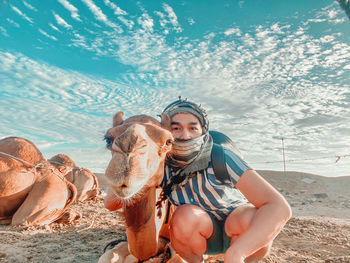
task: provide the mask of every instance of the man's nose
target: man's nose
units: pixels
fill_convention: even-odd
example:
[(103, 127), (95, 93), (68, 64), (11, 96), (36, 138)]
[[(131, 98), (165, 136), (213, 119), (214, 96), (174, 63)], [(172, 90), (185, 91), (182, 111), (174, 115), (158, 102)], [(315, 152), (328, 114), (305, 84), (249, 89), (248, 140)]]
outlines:
[(180, 136), (180, 139), (185, 140), (191, 139), (191, 136), (188, 130), (184, 129), (183, 131), (182, 129), (182, 132)]

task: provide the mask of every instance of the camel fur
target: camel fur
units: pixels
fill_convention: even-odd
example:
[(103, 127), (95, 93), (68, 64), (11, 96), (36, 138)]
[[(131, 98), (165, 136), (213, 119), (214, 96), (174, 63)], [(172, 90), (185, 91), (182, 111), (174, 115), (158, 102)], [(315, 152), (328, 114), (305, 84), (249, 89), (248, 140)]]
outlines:
[[(120, 243), (112, 249), (107, 251), (99, 258), (99, 263), (114, 262), (122, 263), (143, 261), (144, 262), (159, 262), (151, 258), (155, 256), (163, 249), (167, 242), (160, 236), (166, 236), (164, 221), (165, 214), (165, 204), (162, 208), (162, 217), (156, 216), (157, 212), (156, 205), (161, 190), (160, 185), (163, 179), (165, 159), (167, 152), (171, 150), (171, 145), (173, 138), (171, 132), (161, 127), (161, 124), (155, 119), (149, 116), (143, 115), (139, 115), (123, 120), (123, 112), (118, 112), (113, 119), (113, 127), (107, 131), (106, 135), (107, 145), (111, 152), (112, 156), (105, 173), (106, 180), (108, 181), (109, 185), (105, 199), (105, 207), (112, 211), (121, 208), (125, 217), (126, 227), (127, 242)], [(169, 262), (181, 262), (183, 261), (171, 259)]]
[(77, 192), (76, 188), (73, 184), (66, 180), (61, 172), (45, 160), (43, 156), (36, 146), (31, 141), (18, 137), (8, 137), (0, 140), (0, 172), (0, 224), (23, 225), (40, 225), (49, 224), (61, 218), (76, 198)]
[(77, 196), (76, 201), (82, 202), (86, 200), (94, 199), (100, 192), (99, 186), (97, 178), (89, 169), (83, 168), (78, 167), (70, 157), (64, 154), (57, 154), (48, 160), (51, 164), (57, 168), (65, 177), (68, 181), (75, 185), (77, 189)]

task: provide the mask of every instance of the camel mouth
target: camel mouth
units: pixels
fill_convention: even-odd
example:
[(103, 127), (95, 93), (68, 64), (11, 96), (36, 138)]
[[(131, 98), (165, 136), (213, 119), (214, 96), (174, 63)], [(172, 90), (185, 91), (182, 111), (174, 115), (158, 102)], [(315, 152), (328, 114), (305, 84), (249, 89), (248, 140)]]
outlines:
[(117, 198), (124, 202), (128, 203), (133, 202), (136, 200), (138, 200), (142, 197), (144, 193), (146, 188), (145, 183), (139, 182), (141, 183), (135, 184), (134, 184), (131, 186), (127, 186), (124, 184), (112, 187), (114, 193), (116, 197)]

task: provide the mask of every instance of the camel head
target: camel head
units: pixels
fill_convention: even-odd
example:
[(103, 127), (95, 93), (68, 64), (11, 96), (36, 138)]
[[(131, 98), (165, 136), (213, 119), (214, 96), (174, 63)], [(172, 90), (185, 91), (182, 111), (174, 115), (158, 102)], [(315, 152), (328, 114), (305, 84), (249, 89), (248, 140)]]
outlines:
[(124, 121), (122, 112), (118, 112), (114, 117), (112, 128), (108, 130), (105, 136), (107, 142), (107, 146), (110, 150), (112, 154), (112, 158), (110, 161), (105, 174), (110, 185), (110, 188), (117, 198), (126, 201), (131, 202), (143, 197), (142, 193), (151, 187), (159, 186), (163, 178), (164, 161), (167, 153), (171, 149), (171, 145), (173, 138), (169, 131), (161, 127), (160, 123), (155, 119), (149, 116), (143, 115), (139, 115), (129, 118)]
[(68, 156), (64, 154), (58, 154), (47, 160), (63, 174), (65, 178), (77, 188), (77, 201), (82, 201), (90, 199), (95, 198), (98, 193), (99, 195), (99, 186), (98, 181), (95, 175), (89, 170), (85, 168), (81, 168), (77, 166), (73, 160)]
[[(47, 160), (51, 163), (51, 164), (57, 168), (60, 172), (67, 176), (69, 172), (70, 174), (72, 170), (72, 169), (77, 167), (73, 160), (68, 156), (64, 154), (58, 154)], [(70, 179), (69, 181), (71, 181)]]

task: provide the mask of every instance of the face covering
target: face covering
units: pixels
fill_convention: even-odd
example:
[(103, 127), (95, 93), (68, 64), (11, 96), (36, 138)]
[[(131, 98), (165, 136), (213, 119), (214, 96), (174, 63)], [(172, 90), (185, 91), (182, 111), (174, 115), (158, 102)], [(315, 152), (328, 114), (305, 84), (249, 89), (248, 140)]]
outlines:
[(175, 167), (183, 168), (190, 164), (200, 153), (203, 145), (204, 144), (204, 140), (206, 135), (203, 135), (196, 138), (191, 139), (187, 140), (176, 139), (173, 143), (171, 152), (168, 154), (168, 158), (172, 159), (174, 161)]
[(174, 173), (170, 181), (167, 186), (163, 189), (166, 196), (174, 189), (185, 183), (199, 171), (203, 170), (207, 168), (210, 162), (211, 158), (211, 153), (213, 142), (212, 138), (209, 133), (207, 133), (199, 137), (189, 140), (176, 140), (173, 145), (173, 150), (167, 155), (166, 164), (171, 167)]
[(202, 170), (208, 167), (210, 160), (210, 156), (213, 143), (212, 138), (208, 133), (193, 139), (187, 140), (175, 140), (173, 146), (172, 151), (167, 154), (166, 164), (175, 170), (177, 175), (182, 176), (188, 176), (195, 172)]

